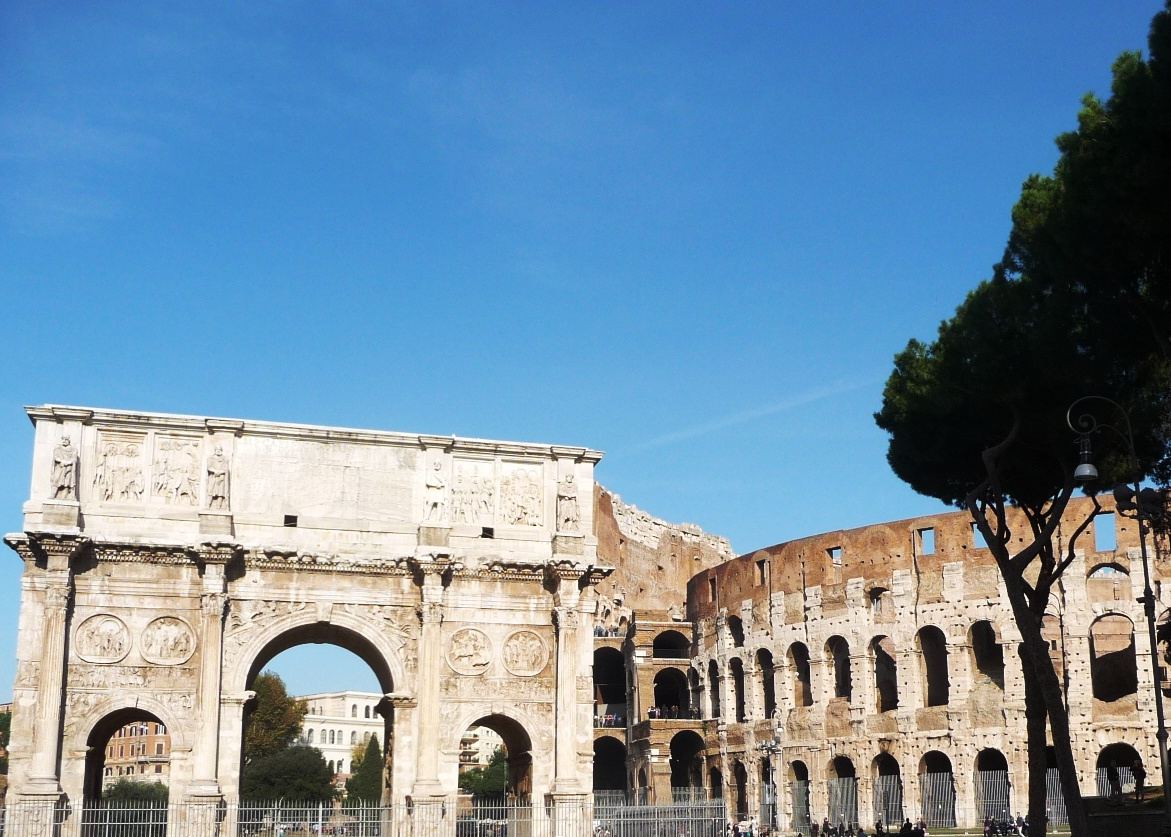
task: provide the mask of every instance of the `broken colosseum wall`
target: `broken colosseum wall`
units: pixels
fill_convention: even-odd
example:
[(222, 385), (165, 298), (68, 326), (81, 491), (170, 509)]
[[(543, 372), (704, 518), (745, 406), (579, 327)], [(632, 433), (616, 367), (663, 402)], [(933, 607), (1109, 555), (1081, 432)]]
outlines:
[[(694, 640), (689, 676), (692, 703), (701, 718), (702, 750), (694, 754), (693, 781), (702, 763), (704, 788), (727, 797), (731, 809), (790, 829), (807, 818), (846, 816), (870, 825), (878, 815), (927, 816), (929, 823), (975, 825), (988, 814), (1023, 811), (1028, 803), (1023, 679), (1017, 649), (1020, 638), (990, 551), (977, 545), (967, 513), (951, 513), (823, 534), (759, 550), (694, 575), (687, 590)], [(1057, 586), (1045, 627), (1053, 661), (1064, 685), (1083, 794), (1099, 793), (1105, 766), (1116, 760), (1125, 779), (1136, 755), (1146, 767), (1149, 785), (1160, 782), (1149, 641), (1142, 604), (1143, 579), (1136, 523), (1118, 514), (1104, 497), (1102, 513), (1078, 542), (1077, 557)], [(1165, 558), (1151, 558), (1160, 626), (1168, 622)], [(1079, 498), (1071, 502), (1057, 539), (1067, 538), (1093, 504)]]

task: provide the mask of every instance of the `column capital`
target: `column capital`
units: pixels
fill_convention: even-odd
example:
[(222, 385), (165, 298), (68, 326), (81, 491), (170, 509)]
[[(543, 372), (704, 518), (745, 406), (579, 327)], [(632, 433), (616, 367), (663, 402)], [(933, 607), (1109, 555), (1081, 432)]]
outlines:
[(28, 533), (22, 544), (17, 538), (6, 538), (6, 542), (25, 558), (24, 548), (28, 550), (34, 560), (43, 560), (50, 571), (68, 571), (70, 562), (93, 544), (88, 537), (76, 535), (38, 532), (39, 533)]

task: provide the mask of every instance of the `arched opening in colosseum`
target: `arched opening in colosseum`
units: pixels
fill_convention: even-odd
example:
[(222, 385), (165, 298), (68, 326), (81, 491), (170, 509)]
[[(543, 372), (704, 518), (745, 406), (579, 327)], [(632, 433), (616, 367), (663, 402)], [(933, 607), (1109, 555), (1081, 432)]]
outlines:
[(1003, 649), (999, 643), (995, 626), (989, 620), (981, 620), (972, 625), (969, 631), (973, 670), (981, 680), (995, 684), (999, 689), (1003, 690), (1005, 669)]
[(735, 616), (729, 616), (727, 619), (727, 627), (733, 642), (733, 646), (738, 648), (744, 646), (745, 638), (743, 623), (742, 618)]
[(493, 714), (476, 719), (468, 725), (468, 729), (479, 727), (486, 727), (500, 736), (507, 761), (508, 777), (505, 793), (510, 797), (527, 798), (532, 792), (532, 772), (533, 762), (531, 737), (522, 724), (514, 719), (502, 714)]
[(702, 685), (699, 673), (692, 667), (688, 672), (688, 679), (690, 690), (690, 702), (691, 712), (690, 717), (697, 718), (701, 717), (702, 711)]
[(655, 635), (652, 645), (652, 656), (656, 659), (688, 659), (690, 655), (690, 642), (685, 635), (678, 631), (668, 630)]
[(885, 752), (877, 755), (871, 765), (873, 788), (873, 807), (876, 817), (881, 817), (884, 824), (897, 826), (903, 820), (903, 789), (900, 767), (897, 760), (890, 754)]
[(714, 719), (721, 717), (721, 707), (719, 683), (720, 681), (719, 670), (716, 661), (712, 660), (708, 666), (708, 683), (709, 705), (711, 716)]
[(929, 751), (921, 758), (918, 769), (920, 784), (920, 809), (925, 820), (930, 828), (952, 828), (956, 827), (955, 807), (956, 795), (952, 763), (946, 754), (939, 751)]
[(999, 819), (1010, 817), (1012, 810), (1007, 759), (999, 750), (988, 748), (980, 751), (977, 755), (975, 763), (975, 788), (976, 812), (978, 820), (982, 821), (989, 816)]
[(875, 586), (868, 591), (868, 597), (870, 602), (872, 619), (876, 623), (892, 623), (895, 619), (895, 611), (892, 592), (888, 588)]
[(734, 809), (736, 820), (745, 820), (749, 817), (748, 798), (748, 772), (743, 762), (738, 759), (733, 761)]
[(723, 779), (721, 770), (717, 766), (712, 766), (709, 770), (709, 790), (711, 799), (723, 799), (724, 795)]
[(949, 701), (948, 657), (946, 639), (942, 631), (938, 627), (929, 625), (920, 629), (916, 635), (916, 641), (920, 655), (923, 679), (925, 706), (946, 706)]
[(640, 768), (637, 775), (638, 789), (645, 791), (648, 787), (647, 774), (645, 768)]
[(88, 737), (85, 757), (84, 796), (86, 802), (100, 802), (104, 791), (121, 780), (136, 782), (161, 782), (167, 785), (169, 777), (170, 742), (164, 723), (154, 714), (135, 708), (125, 708), (107, 714), (95, 724)]
[(742, 722), (746, 720), (745, 681), (745, 675), (743, 662), (740, 658), (732, 657), (729, 662), (729, 668), (732, 680), (732, 686), (734, 706), (734, 717), (737, 722)]
[(775, 673), (774, 661), (771, 652), (766, 649), (760, 649), (756, 654), (757, 669), (760, 675), (764, 717), (772, 718), (776, 715)]
[(1090, 625), (1090, 667), (1093, 697), (1104, 702), (1112, 702), (1137, 692), (1137, 665), (1133, 624), (1128, 617), (1115, 613), (1100, 616)]
[(899, 704), (898, 695), (897, 667), (895, 659), (895, 647), (892, 639), (886, 636), (874, 637), (870, 645), (874, 663), (876, 703), (875, 711), (882, 713), (897, 709)]
[(788, 653), (790, 670), (792, 674), (793, 698), (796, 707), (807, 707), (813, 705), (810, 658), (808, 649), (802, 642), (795, 642), (789, 648)]
[(703, 783), (703, 766), (705, 758), (705, 749), (702, 737), (692, 729), (675, 734), (670, 743), (670, 751), (671, 785), (673, 789), (692, 789), (701, 788)]
[(792, 810), (791, 829), (803, 833), (809, 831), (811, 820), (809, 769), (803, 761), (798, 760), (791, 762), (788, 772)]
[(773, 769), (770, 757), (764, 756), (759, 761), (759, 771), (758, 769), (761, 808), (761, 825), (771, 830), (775, 828), (776, 818), (776, 812), (775, 797), (776, 789), (773, 777)]
[(843, 698), (848, 702), (852, 695), (852, 681), (849, 646), (847, 641), (840, 636), (831, 636), (825, 646), (825, 654), (832, 667), (833, 675), (834, 697)]
[(1096, 783), (1099, 796), (1109, 797), (1112, 791), (1110, 781), (1112, 769), (1117, 772), (1122, 793), (1131, 793), (1134, 789), (1133, 765), (1137, 762), (1142, 765), (1141, 757), (1133, 747), (1124, 743), (1113, 743), (1101, 749), (1096, 762)]
[(1088, 573), (1086, 585), (1086, 594), (1089, 601), (1095, 603), (1105, 603), (1117, 601), (1128, 601), (1133, 597), (1132, 590), (1132, 582), (1128, 571), (1118, 563), (1101, 563), (1092, 567)]
[(690, 708), (688, 700), (689, 691), (686, 675), (680, 670), (673, 668), (665, 668), (656, 673), (653, 683), (654, 702), (659, 711), (659, 718), (688, 718)]
[[(625, 726), (625, 719), (628, 714), (626, 696), (626, 676), (623, 655), (618, 649), (603, 647), (595, 649), (593, 658), (594, 700), (595, 725), (604, 726)], [(620, 717), (622, 722), (617, 722)]]
[(627, 752), (626, 746), (616, 737), (605, 735), (594, 740), (593, 783), (593, 791), (625, 791), (627, 787), (627, 772), (626, 768)]
[(857, 776), (855, 767), (851, 759), (845, 756), (836, 756), (828, 763), (827, 770), (828, 812), (831, 823), (835, 824), (840, 820), (850, 823), (857, 821)]

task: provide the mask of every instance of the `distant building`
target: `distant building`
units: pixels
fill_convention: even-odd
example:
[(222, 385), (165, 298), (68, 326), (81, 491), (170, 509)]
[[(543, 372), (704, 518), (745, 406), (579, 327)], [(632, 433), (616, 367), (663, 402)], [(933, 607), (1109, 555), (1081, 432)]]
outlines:
[(120, 728), (111, 736), (107, 744), (102, 786), (108, 788), (122, 779), (143, 782), (159, 782), (168, 786), (170, 771), (170, 737), (165, 726), (161, 723), (144, 721), (131, 723)]
[(482, 768), (487, 767), (497, 749), (503, 747), (503, 740), (500, 735), (490, 728), (479, 726), (474, 726), (466, 730), (460, 740), (459, 771), (462, 773), (473, 768)]
[(384, 696), (378, 693), (341, 691), (306, 695), (296, 698), (306, 702), (309, 711), (303, 722), (300, 743), (317, 749), (322, 753), (337, 781), (342, 782), (352, 774), (355, 747), (365, 747), (372, 735), (377, 735), (380, 746), (384, 748), (386, 743), (385, 720), (375, 709)]

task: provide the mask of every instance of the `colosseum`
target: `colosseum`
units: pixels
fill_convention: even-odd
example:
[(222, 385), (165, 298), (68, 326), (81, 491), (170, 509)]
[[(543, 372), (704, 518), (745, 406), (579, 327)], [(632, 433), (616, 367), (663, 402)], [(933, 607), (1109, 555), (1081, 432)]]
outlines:
[[(969, 826), (1027, 808), (1027, 751), (1019, 638), (996, 565), (974, 532), (968, 514), (956, 512), (822, 534), (745, 554), (699, 571), (687, 583), (687, 619), (673, 625), (666, 614), (636, 612), (625, 644), (629, 689), (628, 780), (635, 793), (660, 800), (685, 794), (722, 796), (731, 814), (785, 831), (801, 830), (813, 819), (895, 823), (923, 816), (929, 826)], [(1146, 767), (1149, 785), (1160, 782), (1150, 648), (1142, 604), (1143, 580), (1137, 526), (1101, 498), (1102, 506), (1056, 591), (1043, 628), (1066, 696), (1083, 794), (1106, 793), (1106, 768), (1116, 763), (1125, 791), (1134, 788), (1129, 769), (1139, 759)], [(614, 703), (605, 700), (608, 681), (613, 683), (612, 639), (598, 637), (595, 664), (603, 706), (597, 732), (596, 785), (607, 788), (606, 757), (621, 750), (608, 726)], [(1167, 572), (1161, 556), (1152, 569), (1161, 627), (1169, 620), (1162, 582)], [(1054, 767), (1049, 774), (1049, 817), (1059, 824), (1065, 815)], [(1084, 497), (1069, 504), (1061, 539), (1094, 507)], [(1171, 694), (1163, 668), (1162, 693)], [(666, 536), (658, 553), (672, 550)], [(708, 557), (696, 548), (692, 561)]]

